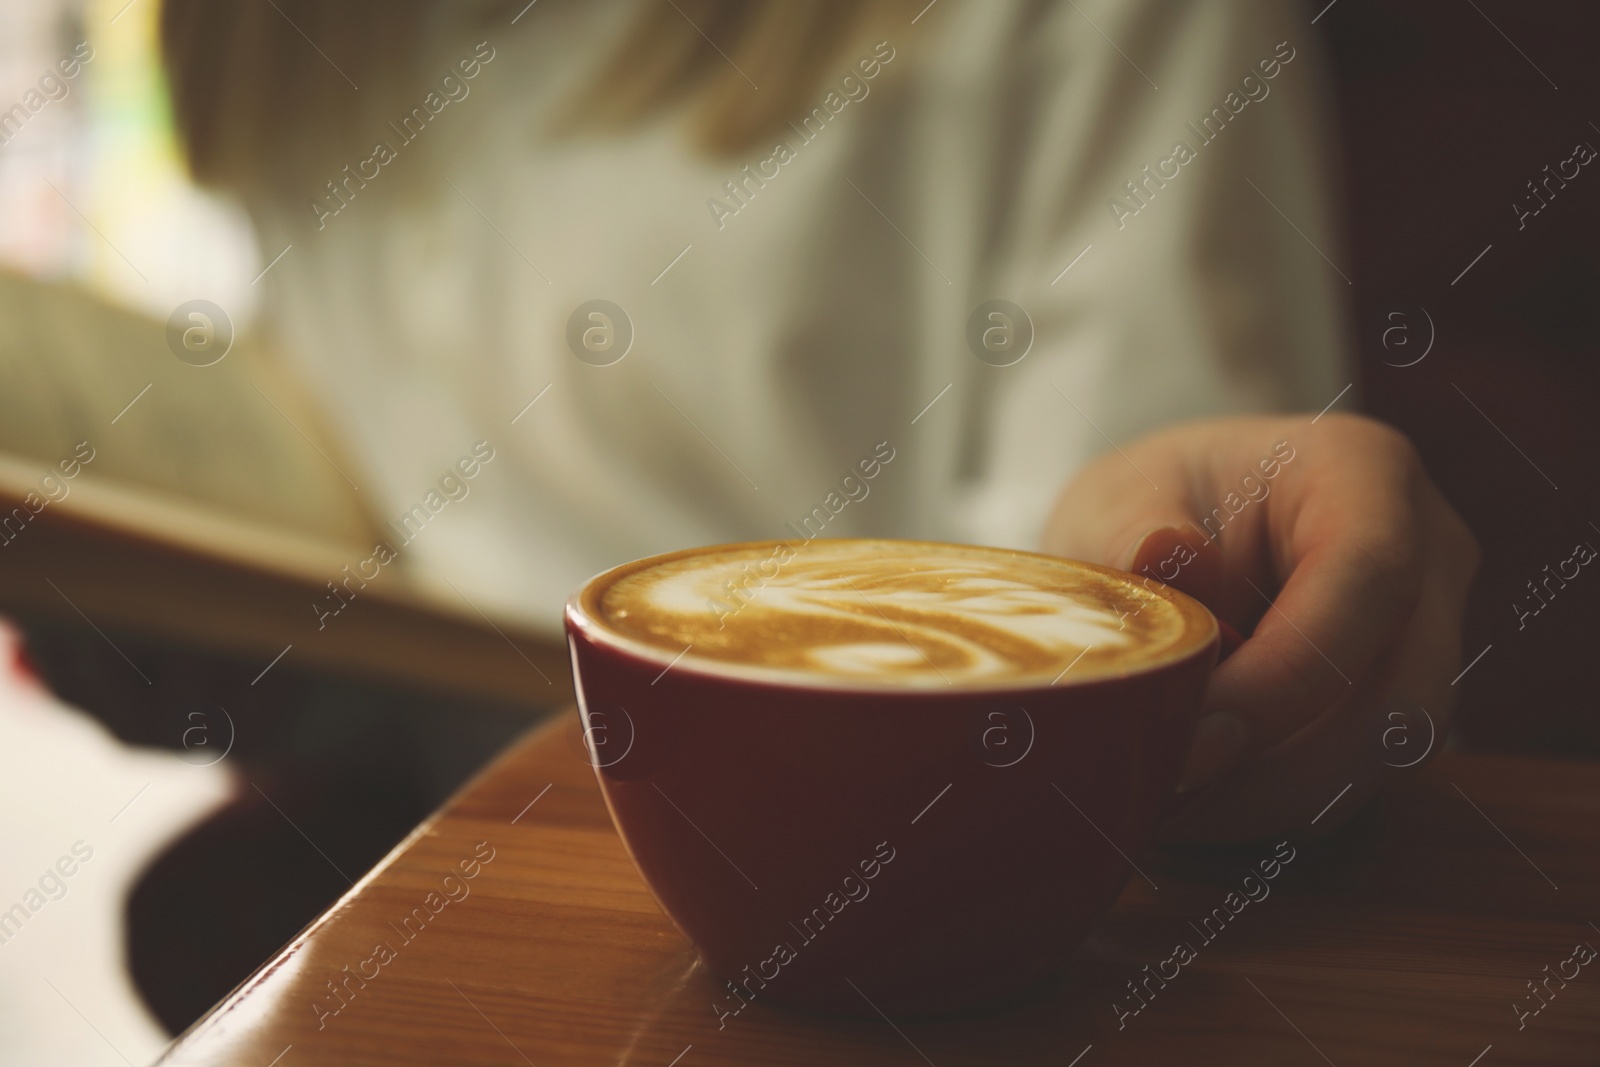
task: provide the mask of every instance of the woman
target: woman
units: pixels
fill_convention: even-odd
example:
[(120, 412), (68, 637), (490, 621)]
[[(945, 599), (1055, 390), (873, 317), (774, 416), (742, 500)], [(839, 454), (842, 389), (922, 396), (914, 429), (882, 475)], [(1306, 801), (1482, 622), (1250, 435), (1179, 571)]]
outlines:
[[(993, 2), (613, 0), (603, 3), (255, 3), (167, 0), (162, 24), (178, 113), (197, 176), (241, 196), (271, 257), (272, 320), (365, 467), (378, 516), (405, 527), (398, 555), (416, 578), (556, 630), (561, 601), (585, 577), (625, 559), (700, 543), (815, 534), (911, 536), (1033, 548), (1149, 572), (1197, 595), (1252, 638), (1217, 674), (1186, 771), (1186, 786), (1217, 784), (1180, 831), (1196, 838), (1248, 838), (1304, 824), (1350, 781), (1357, 789), (1319, 828), (1347, 815), (1380, 782), (1380, 738), (1392, 711), (1447, 713), (1475, 544), (1397, 432), (1327, 408), (1350, 403), (1339, 302), (1346, 281), (1332, 267), (1317, 63), (1308, 17), (1291, 3)], [(490, 452), (469, 502), (407, 524), (403, 518), (480, 441)], [(884, 462), (875, 482), (840, 485), (869, 454)]]

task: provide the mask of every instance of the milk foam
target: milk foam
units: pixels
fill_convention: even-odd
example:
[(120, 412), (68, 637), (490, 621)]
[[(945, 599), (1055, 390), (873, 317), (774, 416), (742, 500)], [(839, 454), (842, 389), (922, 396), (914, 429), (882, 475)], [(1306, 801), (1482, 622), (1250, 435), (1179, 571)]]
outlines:
[(996, 549), (877, 540), (820, 540), (716, 549), (625, 572), (600, 592), (598, 613), (609, 628), (669, 651), (752, 666), (854, 679), (932, 685), (987, 682), (1043, 675), (1045, 681), (1069, 667), (1081, 675), (1104, 674), (1163, 657), (1199, 629), (1198, 621), (1176, 603), (1137, 582), (1070, 562)]

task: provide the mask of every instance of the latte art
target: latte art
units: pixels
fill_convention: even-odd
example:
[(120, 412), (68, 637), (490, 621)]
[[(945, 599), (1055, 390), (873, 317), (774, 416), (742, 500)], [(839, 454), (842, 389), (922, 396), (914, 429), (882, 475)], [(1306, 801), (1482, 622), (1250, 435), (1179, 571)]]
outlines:
[(733, 546), (687, 553), (619, 571), (593, 588), (594, 614), (611, 630), (669, 653), (771, 671), (798, 672), (835, 679), (937, 687), (1051, 679), (1070, 668), (1072, 680), (1112, 674), (1167, 658), (1209, 640), (1212, 630), (1203, 608), (1128, 576), (1064, 560), (999, 549), (887, 540), (818, 540)]

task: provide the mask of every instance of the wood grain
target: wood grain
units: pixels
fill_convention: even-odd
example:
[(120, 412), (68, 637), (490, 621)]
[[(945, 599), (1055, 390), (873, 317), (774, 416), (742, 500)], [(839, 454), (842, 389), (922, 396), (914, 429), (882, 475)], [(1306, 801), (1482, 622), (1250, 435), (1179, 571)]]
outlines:
[[(1593, 1064), (1600, 1053), (1600, 963), (1586, 967), (1520, 1028), (1512, 1003), (1535, 1006), (1526, 984), (1563, 964), (1578, 943), (1600, 944), (1600, 765), (1449, 753), (1402, 780), (1369, 811), (1329, 838), (1291, 837), (1294, 859), (1208, 943), (1192, 928), (1273, 851), (1271, 845), (1221, 850), (1160, 850), (1138, 859), (1156, 887), (1136, 877), (1090, 942), (1051, 984), (999, 1012), (963, 1019), (842, 1021), (770, 1009), (758, 1000), (720, 1027), (712, 1006), (720, 989), (648, 895), (611, 826), (569, 715), (521, 741), (171, 1049), (166, 1064), (636, 1064), (935, 1064), (1324, 1064), (1402, 1065)], [(1120, 1019), (1112, 1003), (1135, 1004), (1124, 985), (1171, 955), (1180, 940), (1193, 944), (1197, 955), (1137, 1014)], [(426, 901), (476, 848), (494, 856), (434, 916)], [(420, 906), (428, 925), (401, 931), (397, 923)], [(394, 952), (388, 963), (363, 965), (381, 942)], [(378, 974), (359, 986), (343, 968)], [(351, 991), (338, 1000), (328, 990), (335, 979)]]

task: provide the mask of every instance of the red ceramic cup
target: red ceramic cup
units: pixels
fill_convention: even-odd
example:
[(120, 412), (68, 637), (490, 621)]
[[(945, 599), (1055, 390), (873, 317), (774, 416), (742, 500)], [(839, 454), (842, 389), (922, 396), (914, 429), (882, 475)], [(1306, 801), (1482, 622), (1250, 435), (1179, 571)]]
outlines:
[(1196, 635), (1166, 659), (1109, 677), (936, 689), (857, 684), (819, 675), (815, 685), (762, 679), (757, 672), (661, 649), (609, 631), (598, 619), (599, 591), (624, 573), (707, 549), (640, 560), (591, 579), (567, 604), (566, 623), (579, 703), (601, 789), (620, 834), (652, 893), (727, 990), (713, 1010), (725, 1018), (756, 999), (841, 1013), (897, 1018), (973, 1008), (1015, 995), (1056, 971), (1110, 908), (1168, 806), (1221, 641), (1217, 623), (1202, 605), (1176, 591), (1109, 568), (1080, 565), (1151, 589), (1180, 607)]

